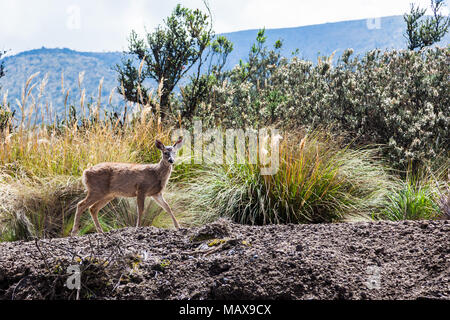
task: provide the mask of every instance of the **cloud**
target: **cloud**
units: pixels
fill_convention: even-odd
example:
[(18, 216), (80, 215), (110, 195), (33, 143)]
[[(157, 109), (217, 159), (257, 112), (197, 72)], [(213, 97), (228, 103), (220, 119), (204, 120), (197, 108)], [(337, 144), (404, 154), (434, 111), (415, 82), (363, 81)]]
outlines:
[[(276, 28), (295, 27), (307, 25), (341, 21), (393, 15), (400, 15), (406, 12), (409, 8), (409, 3), (413, 0), (352, 0), (338, 1), (334, 0), (310, 1), (299, 1), (287, 0), (265, 1), (258, 0), (236, 1), (231, 0), (229, 1), (211, 1), (211, 6), (215, 15), (217, 31), (222, 32), (227, 32), (245, 29), (252, 29), (264, 27), (269, 28)], [(420, 4), (423, 7), (429, 7), (429, 0), (413, 1)]]

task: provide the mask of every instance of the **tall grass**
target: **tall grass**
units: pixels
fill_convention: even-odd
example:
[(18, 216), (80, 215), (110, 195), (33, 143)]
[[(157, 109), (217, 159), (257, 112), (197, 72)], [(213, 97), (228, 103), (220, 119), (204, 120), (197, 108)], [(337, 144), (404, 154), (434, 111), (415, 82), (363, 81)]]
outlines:
[[(40, 86), (38, 99), (34, 99), (32, 91), (37, 85), (33, 80), (36, 74), (29, 78), (24, 87), (21, 100), (17, 102), (19, 111), (13, 118), (5, 97), (1, 109), (7, 110), (8, 117), (0, 132), (0, 200), (0, 240), (29, 239), (33, 237), (44, 237), (67, 236), (72, 225), (77, 202), (85, 196), (80, 180), (83, 170), (95, 164), (106, 161), (119, 162), (153, 163), (159, 161), (160, 153), (154, 146), (155, 137), (168, 143), (172, 127), (161, 124), (157, 108), (153, 109), (148, 105), (132, 104), (126, 103), (122, 113), (115, 117), (110, 117), (109, 111), (102, 107), (100, 96), (103, 83), (99, 84), (99, 97), (95, 105), (86, 105), (84, 92), (81, 88), (83, 77), (80, 73), (79, 84), (81, 93), (79, 113), (65, 100), (65, 116), (60, 121), (48, 105), (40, 102), (45, 86), (44, 79)], [(100, 214), (99, 218), (106, 230), (135, 224), (136, 209), (133, 200), (119, 199), (110, 203)], [(152, 225), (162, 210), (156, 206), (150, 206), (145, 215), (143, 225)], [(83, 214), (81, 234), (94, 230), (89, 213)], [(166, 224), (164, 220), (160, 222), (160, 226)], [(64, 92), (67, 99), (68, 94)]]
[(220, 216), (226, 216), (240, 223), (250, 224), (334, 222), (355, 219), (369, 219), (372, 212), (379, 210), (388, 193), (396, 187), (396, 180), (390, 176), (381, 163), (373, 159), (375, 154), (374, 149), (352, 150), (347, 147), (342, 148), (330, 135), (316, 131), (308, 134), (300, 140), (297, 133), (286, 136), (280, 147), (280, 166), (278, 172), (271, 176), (263, 176), (259, 165), (248, 163), (217, 166), (209, 170), (203, 170), (195, 182), (190, 184), (185, 195), (191, 198), (191, 207), (200, 223), (212, 220)]
[(169, 140), (170, 128), (164, 129), (154, 116), (145, 118), (145, 108), (132, 128), (114, 128), (111, 123), (104, 121), (84, 127), (80, 127), (76, 124), (63, 126), (51, 125), (43, 125), (39, 127), (19, 130), (9, 133), (3, 133), (0, 154), (0, 165), (14, 164), (34, 175), (40, 176), (57, 175), (65, 175), (80, 176), (84, 169), (96, 163), (107, 161), (132, 162), (153, 162), (159, 160), (159, 154), (153, 147), (154, 139), (158, 138), (164, 141)]
[(414, 174), (408, 173), (405, 180), (400, 182), (399, 188), (394, 189), (392, 193), (388, 195), (388, 199), (383, 209), (377, 218), (395, 221), (404, 220), (435, 219), (448, 217), (448, 206), (446, 205), (450, 196), (448, 187), (450, 181), (445, 181), (449, 167), (448, 162), (438, 168), (434, 174), (431, 170), (422, 170)]
[[(78, 178), (67, 176), (56, 176), (43, 178), (18, 176), (13, 177), (7, 174), (1, 174), (0, 179), (0, 241), (9, 241), (23, 239), (62, 237), (69, 236), (72, 226), (77, 202), (84, 198), (84, 189)], [(105, 231), (136, 225), (137, 213), (135, 199), (114, 199), (99, 213), (99, 220)], [(146, 199), (146, 209), (141, 226), (149, 226), (154, 225), (162, 227), (171, 226), (172, 222), (159, 217), (163, 212), (156, 204), (152, 204), (150, 199)], [(89, 213), (87, 212), (82, 216), (80, 233), (84, 234), (96, 231)]]
[(78, 179), (68, 176), (58, 176), (42, 178), (25, 176), (17, 172), (14, 177), (5, 173), (0, 176), (0, 240), (11, 240), (47, 237), (64, 236), (68, 234), (68, 230), (77, 202), (83, 198), (83, 189)]

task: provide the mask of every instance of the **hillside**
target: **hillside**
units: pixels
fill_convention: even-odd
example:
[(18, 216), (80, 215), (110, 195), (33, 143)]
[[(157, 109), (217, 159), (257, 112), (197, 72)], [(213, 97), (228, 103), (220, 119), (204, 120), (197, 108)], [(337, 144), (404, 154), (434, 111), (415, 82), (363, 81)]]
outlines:
[[(8, 100), (14, 103), (15, 99), (21, 100), (21, 93), (27, 79), (36, 72), (40, 72), (39, 76), (35, 78), (34, 82), (40, 82), (48, 72), (48, 82), (44, 92), (43, 102), (47, 101), (52, 103), (54, 108), (57, 108), (60, 113), (63, 109), (64, 97), (62, 93), (62, 86), (61, 75), (64, 74), (64, 90), (70, 89), (69, 98), (69, 103), (77, 105), (80, 99), (80, 91), (78, 87), (78, 77), (80, 72), (85, 72), (82, 88), (85, 88), (87, 98), (93, 97), (95, 102), (98, 96), (98, 89), (100, 80), (104, 78), (102, 93), (102, 101), (107, 101), (111, 91), (116, 85), (116, 75), (112, 68), (115, 64), (120, 62), (121, 53), (117, 52), (103, 53), (79, 52), (65, 48), (63, 49), (54, 49), (42, 48), (20, 53), (14, 56), (5, 57), (5, 62), (7, 73), (5, 77), (0, 80), (3, 95), (8, 90)], [(37, 98), (39, 90), (39, 84), (33, 91), (34, 98)]]
[(450, 265), (450, 221), (423, 221), (343, 223), (307, 225), (270, 225), (262, 227), (238, 225), (224, 220), (220, 220), (199, 228), (181, 229), (177, 231), (154, 228), (126, 228), (107, 233), (70, 238), (40, 240), (36, 241), (0, 243), (0, 299), (76, 299), (77, 290), (69, 290), (66, 285), (69, 276), (67, 272), (69, 266), (79, 266), (81, 274), (80, 299), (261, 299), (450, 299), (449, 269)]
[[(279, 39), (283, 40), (283, 48), (282, 52), (284, 56), (289, 57), (297, 49), (299, 49), (299, 57), (309, 60), (316, 61), (318, 56), (325, 55), (329, 55), (336, 50), (336, 57), (341, 55), (345, 49), (350, 48), (354, 49), (355, 54), (361, 54), (376, 48), (383, 49), (400, 49), (406, 47), (406, 41), (403, 35), (405, 28), (405, 23), (402, 16), (392, 16), (379, 18), (378, 22), (373, 20), (365, 20), (367, 19), (322, 24), (292, 28), (270, 29), (266, 30), (267, 39), (267, 43), (272, 45), (275, 41)], [(235, 49), (230, 56), (230, 64), (233, 65), (237, 63), (241, 57), (245, 57), (255, 39), (258, 30), (248, 30), (225, 34), (235, 44)], [(450, 38), (447, 36), (447, 43)]]
[[(64, 73), (64, 89), (70, 89), (69, 103), (77, 105), (80, 97), (77, 81), (79, 72), (85, 71), (84, 84), (87, 97), (94, 97), (94, 102), (98, 95), (98, 86), (100, 79), (104, 77), (102, 96), (105, 104), (112, 89), (117, 85), (115, 72), (111, 68), (120, 61), (122, 53), (118, 52), (79, 52), (68, 49), (54, 49), (40, 48), (4, 58), (8, 75), (0, 80), (1, 95), (8, 90), (9, 101), (14, 103), (16, 99), (20, 99), (22, 89), (27, 78), (36, 72), (40, 72), (37, 82), (48, 72), (49, 78), (44, 99), (53, 103), (53, 107), (62, 113), (64, 97), (61, 93), (61, 73)], [(284, 44), (282, 54), (289, 58), (294, 50), (299, 49), (299, 56), (313, 61), (317, 60), (318, 55), (329, 55), (335, 51), (337, 57), (347, 48), (353, 48), (356, 54), (361, 54), (374, 48), (387, 49), (398, 49), (407, 47), (403, 34), (405, 26), (402, 16), (381, 17), (378, 21), (358, 20), (299, 27), (295, 28), (271, 29), (266, 30), (267, 44), (271, 46), (277, 39), (282, 39)], [(227, 66), (231, 68), (248, 55), (249, 49), (256, 38), (257, 30), (248, 30), (224, 34), (234, 43), (234, 51), (230, 54)], [(449, 44), (450, 34), (439, 45), (445, 46)], [(113, 100), (114, 105), (120, 100), (118, 95)], [(34, 94), (36, 98), (38, 88), (35, 88)]]

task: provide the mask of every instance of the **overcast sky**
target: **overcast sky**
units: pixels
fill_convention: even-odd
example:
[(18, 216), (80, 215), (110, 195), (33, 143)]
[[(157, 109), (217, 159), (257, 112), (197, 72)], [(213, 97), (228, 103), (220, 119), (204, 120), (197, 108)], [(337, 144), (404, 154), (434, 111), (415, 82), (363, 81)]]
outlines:
[[(164, 20), (178, 2), (190, 8), (204, 8), (202, 0), (37, 0), (0, 0), (0, 49), (10, 49), (10, 54), (41, 47), (65, 47), (82, 51), (121, 51), (126, 48), (127, 38), (131, 28), (143, 33), (144, 25), (150, 31)], [(315, 24), (402, 14), (409, 9), (409, 4), (413, 2), (427, 8), (431, 0), (315, 0), (311, 1), (301, 0), (209, 0), (214, 20), (214, 30), (219, 33), (250, 29), (294, 27)]]

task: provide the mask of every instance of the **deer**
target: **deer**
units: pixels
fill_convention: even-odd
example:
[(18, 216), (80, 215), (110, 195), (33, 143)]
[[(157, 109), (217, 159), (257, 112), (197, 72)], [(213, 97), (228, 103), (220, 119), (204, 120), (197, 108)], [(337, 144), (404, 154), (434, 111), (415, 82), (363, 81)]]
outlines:
[(103, 234), (103, 230), (98, 220), (98, 212), (111, 201), (117, 197), (136, 197), (137, 203), (137, 222), (136, 227), (140, 226), (144, 209), (146, 197), (150, 196), (160, 207), (170, 214), (176, 229), (180, 228), (179, 224), (169, 205), (163, 197), (163, 192), (170, 177), (175, 160), (176, 153), (181, 147), (184, 140), (180, 136), (173, 146), (165, 146), (160, 140), (155, 139), (155, 147), (161, 151), (162, 157), (159, 163), (153, 164), (145, 164), (106, 162), (95, 165), (83, 171), (82, 181), (87, 191), (86, 197), (77, 204), (73, 227), (70, 235), (75, 237), (78, 233), (80, 217), (88, 207), (97, 232)]

